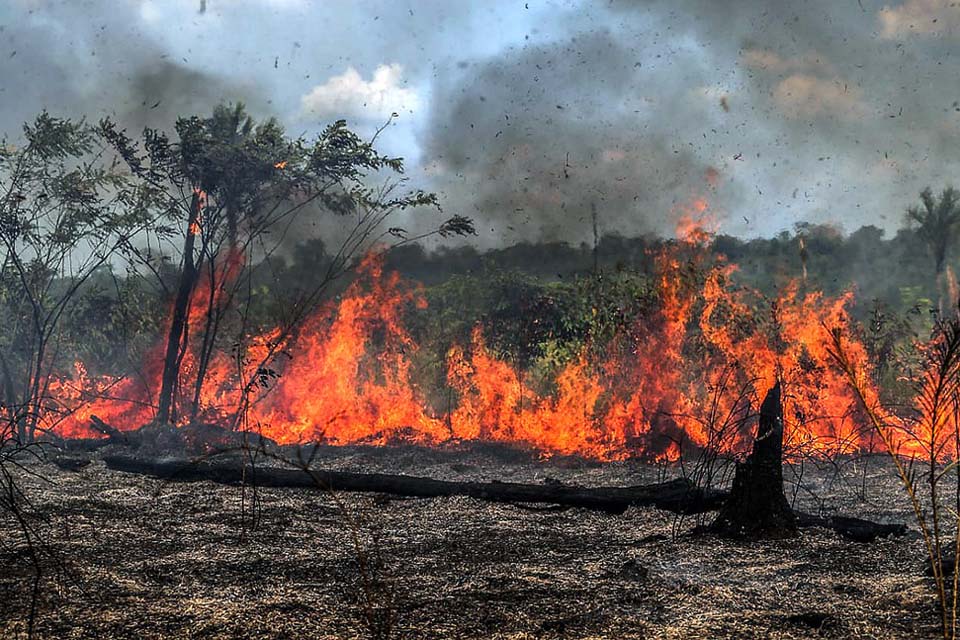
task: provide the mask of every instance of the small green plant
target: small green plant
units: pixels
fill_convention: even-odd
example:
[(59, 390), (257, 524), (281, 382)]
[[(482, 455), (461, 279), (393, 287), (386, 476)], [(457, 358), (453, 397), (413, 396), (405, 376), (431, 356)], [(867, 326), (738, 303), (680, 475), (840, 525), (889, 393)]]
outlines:
[[(854, 358), (841, 329), (832, 329), (830, 354), (837, 366), (843, 371), (867, 418), (894, 464), (900, 481), (908, 495), (927, 553), (938, 599), (943, 637), (951, 640), (958, 637), (958, 574), (953, 565), (960, 552), (960, 465), (956, 459), (960, 448), (960, 320), (955, 318), (938, 322), (931, 341), (917, 346), (924, 365), (909, 382), (914, 389), (912, 406), (905, 410), (895, 411), (884, 406), (869, 379), (869, 372)], [(952, 498), (946, 498), (942, 493), (949, 488)]]

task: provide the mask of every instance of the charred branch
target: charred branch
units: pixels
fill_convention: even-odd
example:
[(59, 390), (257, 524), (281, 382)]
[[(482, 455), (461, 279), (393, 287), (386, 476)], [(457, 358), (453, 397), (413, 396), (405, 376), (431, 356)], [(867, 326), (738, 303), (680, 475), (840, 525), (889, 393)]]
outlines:
[(823, 517), (794, 511), (796, 525), (801, 528), (820, 527), (833, 530), (843, 537), (856, 542), (868, 543), (878, 539), (892, 536), (897, 537), (904, 535), (907, 531), (906, 525), (901, 523), (883, 524), (848, 516), (839, 515)]

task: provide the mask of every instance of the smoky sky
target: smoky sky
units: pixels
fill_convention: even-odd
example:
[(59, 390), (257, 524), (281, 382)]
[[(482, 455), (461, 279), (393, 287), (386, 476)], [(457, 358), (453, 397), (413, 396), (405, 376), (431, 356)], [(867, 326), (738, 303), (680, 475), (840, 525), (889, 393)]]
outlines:
[[(367, 135), (396, 113), (380, 140), (386, 151), (406, 157), (411, 185), (437, 191), (446, 212), (473, 216), (481, 234), (472, 241), (487, 246), (530, 240), (590, 241), (594, 209), (602, 232), (669, 234), (694, 200), (707, 201), (718, 231), (744, 236), (770, 235), (802, 221), (836, 224), (849, 231), (870, 223), (893, 232), (922, 187), (959, 183), (956, 153), (960, 139), (960, 8), (947, 0), (677, 1), (612, 0), (608, 2), (554, 1), (462, 3), (415, 1), (206, 0), (153, 0), (10, 0), (0, 10), (0, 126), (11, 135), (42, 107), (60, 115), (113, 116), (130, 128), (170, 125), (177, 115), (206, 112), (219, 100), (243, 100), (257, 116), (278, 116), (292, 135), (309, 135), (340, 116)], [(438, 215), (415, 211), (400, 222), (416, 231), (435, 224)]]
[[(660, 231), (689, 204), (684, 201), (716, 190), (731, 198), (737, 187), (726, 182), (716, 189), (711, 158), (698, 156), (697, 149), (681, 144), (684, 123), (702, 115), (686, 99), (677, 78), (665, 78), (661, 96), (651, 101), (644, 93), (645, 79), (638, 71), (650, 50), (642, 44), (627, 46), (606, 28), (573, 34), (559, 42), (535, 46), (469, 67), (461, 79), (448, 87), (441, 82), (434, 102), (426, 155), (443, 166), (451, 200), (469, 203), (468, 215), (511, 231), (517, 229), (551, 241), (591, 231), (594, 209), (601, 225), (630, 233)], [(706, 73), (692, 62), (686, 77)]]
[(207, 72), (202, 65), (191, 65), (186, 57), (167, 50), (140, 29), (136, 4), (121, 2), (20, 2), (14, 0), (13, 5), (0, 10), (0, 35), (6, 49), (0, 53), (0, 94), (3, 98), (0, 124), (7, 135), (15, 135), (21, 124), (45, 109), (58, 116), (83, 117), (92, 122), (108, 115), (134, 132), (146, 127), (170, 127), (177, 116), (208, 111), (212, 105), (224, 100), (247, 100), (255, 107), (262, 105), (262, 97), (253, 84)]

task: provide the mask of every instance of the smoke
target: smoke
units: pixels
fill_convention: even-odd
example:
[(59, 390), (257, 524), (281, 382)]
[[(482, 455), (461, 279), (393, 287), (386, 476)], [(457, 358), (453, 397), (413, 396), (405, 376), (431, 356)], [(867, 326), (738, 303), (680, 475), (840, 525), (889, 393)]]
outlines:
[(14, 136), (24, 121), (32, 119), (41, 108), (59, 116), (84, 117), (91, 121), (108, 115), (135, 132), (146, 126), (170, 128), (178, 116), (210, 112), (213, 105), (222, 100), (243, 100), (256, 109), (264, 109), (266, 103), (253, 85), (229, 80), (221, 75), (198, 70), (189, 64), (190, 51), (184, 50), (178, 58), (162, 43), (142, 29), (141, 12), (146, 3), (90, 0), (84, 2), (16, 0), (0, 13), (0, 77), (5, 78), (0, 93), (4, 98), (4, 108), (0, 116), (0, 130)]
[[(463, 203), (491, 239), (588, 239), (590, 206), (596, 202), (604, 230), (630, 234), (652, 231), (669, 233), (685, 198), (703, 195), (719, 217), (721, 231), (748, 236), (773, 234), (802, 220), (835, 224), (850, 231), (866, 223), (894, 229), (924, 184), (939, 186), (955, 180), (960, 166), (954, 150), (960, 140), (960, 115), (952, 62), (960, 53), (960, 8), (937, 2), (914, 0), (902, 3), (813, 0), (793, 4), (754, 0), (714, 1), (616, 0), (608, 4), (579, 6), (548, 21), (529, 43), (486, 58), (467, 61), (454, 77), (436, 86), (426, 148), (437, 183), (449, 202)], [(717, 188), (710, 189), (703, 177), (715, 171)]]
[[(438, 191), (447, 212), (474, 216), (483, 235), (477, 241), (490, 246), (525, 240), (590, 241), (595, 208), (601, 232), (669, 233), (691, 199), (704, 198), (723, 232), (744, 236), (770, 235), (804, 220), (838, 224), (849, 231), (870, 223), (893, 231), (923, 186), (943, 187), (959, 173), (960, 107), (953, 62), (960, 54), (960, 8), (940, 0), (810, 0), (788, 3), (765, 0), (611, 0), (605, 3), (404, 1), (208, 0), (202, 14), (195, 0), (11, 0), (0, 7), (0, 95), (4, 100), (0, 129), (13, 134), (43, 106), (59, 115), (114, 116), (126, 127), (170, 126), (178, 116), (207, 112), (219, 100), (243, 100), (256, 116), (278, 115), (294, 135), (309, 134), (333, 118), (344, 117), (363, 134), (375, 129), (394, 110), (401, 115), (377, 142), (390, 154), (406, 156), (411, 185)], [(440, 219), (418, 211), (397, 223), (420, 232)]]
[(456, 81), (440, 85), (434, 98), (426, 155), (434, 162), (432, 170), (447, 200), (468, 203), (467, 213), (483, 221), (479, 229), (490, 237), (543, 240), (583, 238), (590, 234), (594, 207), (604, 230), (633, 234), (647, 232), (672, 233), (677, 218), (690, 200), (709, 194), (708, 199), (728, 206), (736, 200), (736, 189), (722, 179), (722, 169), (714, 165), (716, 156), (702, 140), (692, 140), (687, 123), (721, 122), (724, 115), (718, 97), (705, 90), (696, 78), (708, 72), (683, 52), (689, 68), (684, 78), (646, 72), (644, 65), (655, 46), (636, 43), (630, 46), (610, 30), (600, 29), (572, 35), (559, 42), (531, 46), (467, 66)]
[(850, 231), (866, 223), (894, 229), (902, 219), (902, 211), (927, 183), (937, 187), (955, 180), (960, 166), (953, 150), (960, 141), (960, 120), (952, 61), (960, 54), (960, 40), (954, 26), (960, 21), (960, 6), (940, 0), (830, 2), (825, 0), (785, 3), (746, 0), (718, 3), (705, 0), (689, 0), (679, 3), (620, 0), (613, 5), (617, 15), (636, 26), (646, 14), (671, 15), (674, 31), (700, 42), (720, 77), (730, 76), (736, 128), (720, 131), (726, 147), (742, 146), (744, 164), (738, 177), (756, 196), (753, 209), (762, 230), (768, 233), (802, 219), (837, 224)]

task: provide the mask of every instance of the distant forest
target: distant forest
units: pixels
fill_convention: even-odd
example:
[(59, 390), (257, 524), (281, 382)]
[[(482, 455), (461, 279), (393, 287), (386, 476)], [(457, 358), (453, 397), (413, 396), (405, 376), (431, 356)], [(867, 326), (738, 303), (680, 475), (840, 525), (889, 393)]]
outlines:
[[(924, 241), (913, 228), (901, 228), (893, 237), (887, 238), (884, 230), (872, 225), (864, 226), (850, 234), (844, 234), (834, 226), (799, 223), (794, 232), (784, 231), (772, 238), (743, 239), (721, 234), (713, 239), (711, 248), (738, 266), (737, 277), (745, 284), (770, 294), (791, 280), (802, 276), (805, 260), (809, 287), (832, 296), (853, 288), (860, 309), (874, 300), (904, 310), (936, 299), (935, 266)], [(601, 237), (595, 248), (586, 242), (576, 246), (561, 242), (541, 243), (521, 243), (504, 248), (481, 252), (469, 246), (427, 252), (419, 245), (398, 246), (389, 252), (386, 263), (388, 267), (427, 285), (440, 284), (452, 276), (469, 276), (505, 272), (514, 272), (549, 282), (569, 280), (592, 273), (595, 265), (603, 272), (651, 273), (656, 249), (671, 241), (654, 236), (626, 237), (612, 232)], [(301, 246), (294, 252), (293, 270), (311, 261), (310, 254), (322, 246), (315, 241)], [(951, 255), (949, 262), (953, 266), (957, 260)]]
[[(607, 233), (595, 244), (525, 243), (481, 252), (471, 246), (445, 247), (430, 251), (417, 244), (402, 244), (386, 251), (384, 271), (395, 271), (414, 283), (422, 283), (428, 306), (424, 309), (410, 309), (408, 321), (415, 335), (435, 347), (438, 359), (449, 344), (469, 342), (471, 329), (480, 323), (495, 350), (527, 362), (541, 358), (545, 343), (568, 345), (563, 351), (573, 353), (594, 328), (597, 313), (608, 318), (613, 331), (639, 321), (657, 293), (651, 277), (655, 272), (655, 257), (661, 248), (676, 241), (652, 236), (628, 237)], [(833, 226), (800, 223), (793, 232), (783, 232), (774, 237), (746, 240), (726, 235), (714, 236), (708, 249), (737, 266), (732, 277), (739, 283), (773, 298), (782, 287), (797, 279), (807, 291), (820, 291), (828, 297), (854, 291), (853, 316), (866, 324), (881, 317), (899, 324), (929, 325), (935, 311), (937, 294), (935, 266), (927, 244), (916, 230), (905, 226), (888, 239), (883, 230), (871, 224), (846, 235)], [(118, 278), (106, 268), (87, 287), (85, 312), (70, 319), (81, 359), (93, 370), (106, 369), (130, 357), (133, 339), (141, 349), (158, 337), (166, 302), (136, 278)], [(254, 269), (254, 316), (266, 327), (280, 311), (277, 302), (309, 286), (332, 260), (321, 239), (310, 239)], [(330, 288), (329, 296), (334, 297), (349, 283), (350, 274)], [(178, 272), (171, 264), (166, 272), (172, 287)], [(257, 308), (257, 290), (270, 293), (259, 297), (268, 302)], [(949, 255), (948, 265), (955, 265), (957, 257)]]

